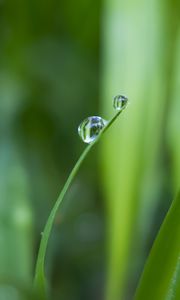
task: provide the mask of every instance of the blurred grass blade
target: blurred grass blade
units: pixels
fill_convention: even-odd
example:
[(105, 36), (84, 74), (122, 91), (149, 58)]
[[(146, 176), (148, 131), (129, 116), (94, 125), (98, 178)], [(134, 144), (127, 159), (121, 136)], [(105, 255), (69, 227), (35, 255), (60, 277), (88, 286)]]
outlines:
[(171, 103), (168, 121), (167, 135), (169, 147), (172, 158), (172, 177), (174, 189), (176, 192), (179, 187), (180, 177), (180, 141), (179, 137), (180, 129), (179, 120), (180, 104), (179, 95), (180, 89), (179, 91), (180, 81), (180, 29), (176, 40), (176, 48), (174, 60), (175, 60), (174, 67), (173, 80), (171, 98)]
[(31, 284), (32, 280), (33, 251), (32, 247), (33, 243), (33, 214), (30, 202), (31, 198), (29, 192), (29, 187), (28, 176), (23, 159), (21, 158), (17, 135), (14, 134), (14, 129), (16, 122), (16, 118), (22, 103), (23, 93), (23, 89), (18, 77), (14, 76), (11, 72), (7, 72), (0, 70), (0, 130), (1, 134), (0, 143), (0, 299), (13, 300), (13, 296), (9, 296), (8, 289), (2, 287), (2, 280), (6, 278), (13, 281), (18, 281), (27, 285)]
[[(162, 176), (159, 171), (160, 167), (159, 163), (160, 147), (163, 126), (164, 110), (167, 101), (162, 92), (162, 81), (164, 70), (164, 49), (161, 53), (163, 35), (162, 24), (163, 4), (155, 0), (151, 1), (137, 0), (131, 2), (125, 1), (105, 0), (103, 31), (102, 90), (102, 112), (108, 114), (112, 105), (109, 100), (112, 94), (124, 93), (129, 97), (130, 103), (128, 114), (124, 114), (120, 123), (114, 126), (110, 137), (106, 136), (102, 144), (100, 156), (102, 164), (101, 174), (106, 202), (108, 236), (107, 237), (107, 277), (106, 300), (117, 300), (126, 298), (128, 291), (125, 290), (128, 276), (132, 279), (135, 275), (130, 271), (136, 268), (130, 263), (132, 239), (136, 239), (137, 253), (133, 247), (133, 254), (142, 257), (142, 251), (146, 233), (149, 229), (152, 211), (157, 204), (156, 200)], [(141, 237), (136, 233), (140, 231)]]
[(175, 294), (179, 284), (179, 279), (180, 279), (178, 275), (180, 251), (180, 192), (177, 197), (174, 201), (162, 225), (159, 233), (155, 241), (140, 281), (135, 298), (137, 300), (166, 300), (175, 299)]

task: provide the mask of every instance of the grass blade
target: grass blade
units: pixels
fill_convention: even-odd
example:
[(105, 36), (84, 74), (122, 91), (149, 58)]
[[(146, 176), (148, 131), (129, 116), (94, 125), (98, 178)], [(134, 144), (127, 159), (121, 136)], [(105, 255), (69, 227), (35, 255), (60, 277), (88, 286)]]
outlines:
[[(164, 91), (164, 75), (166, 71), (164, 44), (164, 2), (154, 1), (130, 1), (104, 0), (104, 7), (102, 33), (102, 109), (103, 113), (107, 114), (111, 111), (109, 99), (113, 90), (116, 94), (127, 93), (131, 103), (128, 113), (123, 116), (120, 124), (116, 124), (111, 133), (111, 140), (107, 135), (101, 144), (101, 174), (106, 202), (107, 226), (107, 275), (106, 300), (114, 300), (125, 299), (130, 292), (127, 283), (136, 279), (138, 269), (136, 260), (131, 263), (131, 253), (138, 256), (143, 260), (146, 236), (146, 232), (150, 230), (152, 215), (157, 203), (156, 199), (160, 199), (159, 194), (161, 187), (162, 173), (159, 157), (162, 157), (161, 147), (164, 128), (165, 110), (167, 106)], [(136, 240), (136, 250), (132, 248), (133, 240)]]
[(62, 202), (67, 191), (72, 182), (80, 167), (86, 157), (90, 151), (94, 144), (98, 142), (102, 134), (112, 125), (119, 115), (120, 115), (121, 111), (119, 111), (107, 124), (96, 139), (96, 140), (86, 147), (84, 151), (75, 165), (68, 178), (50, 214), (44, 229), (41, 240), (36, 266), (34, 283), (34, 287), (35, 291), (39, 296), (42, 299), (46, 299), (46, 285), (44, 271), (45, 257), (49, 238), (52, 228), (55, 217), (59, 207)]
[(167, 300), (174, 299), (177, 286), (177, 280), (178, 276), (176, 276), (178, 272), (177, 269), (179, 269), (180, 243), (180, 192), (179, 194), (172, 204), (162, 225), (153, 246), (138, 287), (135, 298), (137, 300)]

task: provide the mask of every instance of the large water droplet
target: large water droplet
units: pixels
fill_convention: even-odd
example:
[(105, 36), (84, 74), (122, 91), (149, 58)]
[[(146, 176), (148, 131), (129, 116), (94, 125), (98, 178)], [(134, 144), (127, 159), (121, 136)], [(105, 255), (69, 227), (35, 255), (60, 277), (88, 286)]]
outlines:
[(128, 98), (126, 96), (120, 95), (118, 95), (114, 97), (113, 102), (113, 106), (116, 110), (120, 111), (124, 109), (126, 106), (128, 102)]
[(82, 140), (86, 143), (90, 143), (94, 141), (97, 137), (101, 131), (106, 125), (108, 122), (100, 117), (98, 116), (94, 116), (86, 118), (80, 125), (79, 124), (78, 131), (79, 135)]

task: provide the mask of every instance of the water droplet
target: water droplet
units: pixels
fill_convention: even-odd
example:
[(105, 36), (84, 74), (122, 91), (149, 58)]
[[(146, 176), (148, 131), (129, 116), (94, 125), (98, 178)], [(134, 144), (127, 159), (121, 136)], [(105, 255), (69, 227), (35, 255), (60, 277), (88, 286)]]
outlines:
[(108, 122), (100, 117), (98, 116), (94, 116), (86, 118), (80, 125), (79, 124), (78, 131), (79, 135), (82, 140), (86, 143), (90, 143), (94, 141), (97, 137), (101, 131), (106, 125)]
[(113, 102), (113, 106), (116, 110), (120, 111), (124, 109), (126, 106), (128, 102), (128, 98), (126, 96), (120, 95), (118, 95), (114, 97)]

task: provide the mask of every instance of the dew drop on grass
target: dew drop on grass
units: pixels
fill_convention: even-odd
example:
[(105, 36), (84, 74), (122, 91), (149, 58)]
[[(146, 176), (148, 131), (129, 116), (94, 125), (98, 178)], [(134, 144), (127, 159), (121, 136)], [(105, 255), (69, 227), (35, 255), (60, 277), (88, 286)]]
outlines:
[(92, 116), (87, 118), (79, 125), (78, 130), (79, 135), (83, 142), (91, 144), (89, 143), (91, 143), (95, 140), (101, 131), (106, 125), (108, 122), (100, 117), (98, 116)]
[(115, 110), (119, 111), (123, 110), (126, 106), (128, 102), (128, 98), (126, 96), (120, 95), (118, 95), (114, 97), (113, 102), (113, 106), (115, 109)]

